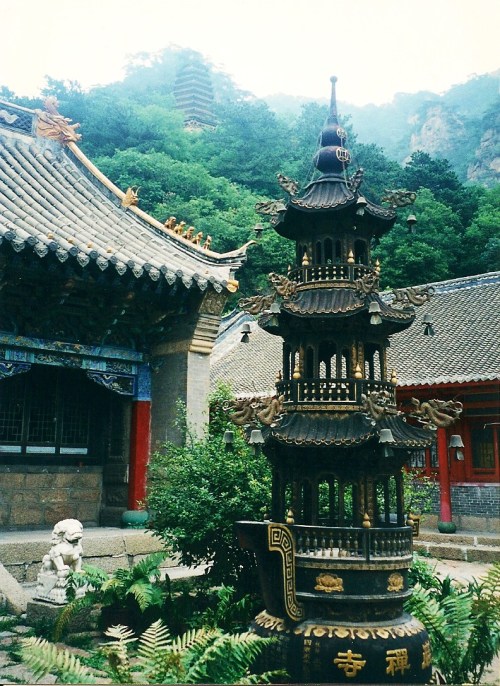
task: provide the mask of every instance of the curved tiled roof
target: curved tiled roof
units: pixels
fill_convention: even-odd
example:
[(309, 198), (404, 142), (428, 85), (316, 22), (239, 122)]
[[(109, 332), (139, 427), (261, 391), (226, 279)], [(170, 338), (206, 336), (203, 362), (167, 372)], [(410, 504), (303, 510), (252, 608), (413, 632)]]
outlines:
[(218, 292), (227, 286), (234, 272), (245, 260), (245, 248), (222, 255), (201, 248), (163, 228), (162, 224), (136, 207), (123, 207), (121, 203), (125, 194), (96, 169), (73, 142), (64, 145), (58, 141), (40, 137), (35, 132), (37, 116), (35, 112), (0, 102), (0, 242), (5, 239), (17, 252), (29, 247), (41, 258), (52, 251), (61, 262), (73, 258), (83, 267), (94, 261), (101, 270), (114, 269), (120, 276), (130, 271), (137, 278), (145, 274), (155, 281), (164, 277), (170, 285), (179, 280), (187, 287), (196, 286), (204, 291), (210, 283)]
[(335, 175), (324, 175), (317, 180), (309, 184), (305, 189), (302, 197), (291, 197), (289, 205), (307, 210), (328, 209), (334, 209), (340, 206), (352, 204), (355, 200), (355, 196), (348, 187), (343, 176)]
[[(436, 292), (428, 303), (416, 309), (416, 320), (408, 330), (391, 337), (391, 346), (388, 351), (388, 364), (397, 369), (400, 385), (409, 386), (414, 385), (454, 383), (466, 383), (476, 381), (492, 381), (500, 379), (500, 272), (486, 274), (432, 284)], [(429, 314), (433, 317), (435, 336), (422, 336), (424, 328), (423, 314)]]
[(326, 288), (314, 289), (310, 288), (299, 291), (293, 299), (285, 300), (280, 304), (283, 311), (287, 311), (297, 315), (320, 316), (327, 314), (351, 314), (355, 312), (360, 311), (364, 308), (365, 296), (360, 296), (355, 290), (348, 288)]
[[(500, 271), (487, 274), (434, 283), (435, 293), (429, 302), (416, 309), (416, 320), (410, 328), (391, 336), (391, 346), (388, 350), (388, 366), (397, 370), (399, 386), (448, 384), (500, 380)], [(239, 343), (241, 335), (230, 335), (229, 316), (225, 322), (225, 335), (216, 343), (211, 371), (212, 383), (221, 380), (229, 383), (237, 395), (273, 395), (276, 373), (282, 366), (282, 339), (262, 330), (250, 316), (239, 313), (235, 317), (235, 329), (239, 330), (244, 319), (251, 322), (252, 332), (247, 345)], [(423, 336), (424, 325), (422, 321), (424, 314), (430, 314), (434, 321), (435, 336)], [(391, 300), (391, 295), (382, 297)]]

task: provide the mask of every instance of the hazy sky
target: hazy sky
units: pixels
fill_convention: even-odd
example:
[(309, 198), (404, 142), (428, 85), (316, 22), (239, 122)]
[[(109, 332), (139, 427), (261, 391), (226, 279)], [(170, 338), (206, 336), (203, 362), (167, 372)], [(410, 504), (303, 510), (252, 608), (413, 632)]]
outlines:
[(329, 75), (339, 76), (337, 91), (339, 99), (357, 104), (388, 102), (396, 92), (414, 92), (425, 89), (440, 92), (472, 75), (493, 71), (500, 67), (499, 33), (500, 17), (500, 0), (282, 0), (75, 0), (56, 2), (36, 0), (0, 0), (2, 35), (0, 51), (0, 85), (6, 85), (19, 94), (35, 96), (43, 85), (45, 74), (60, 79), (78, 80), (84, 88), (120, 79), (128, 57), (141, 51), (154, 52), (173, 44), (197, 50), (231, 76), (238, 86), (260, 96), (278, 92), (315, 97), (329, 97)]

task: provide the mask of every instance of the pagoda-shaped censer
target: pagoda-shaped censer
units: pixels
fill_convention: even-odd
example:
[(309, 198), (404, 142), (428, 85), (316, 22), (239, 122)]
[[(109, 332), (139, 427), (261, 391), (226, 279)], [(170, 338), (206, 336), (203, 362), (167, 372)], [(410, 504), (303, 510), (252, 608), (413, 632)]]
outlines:
[(371, 243), (390, 229), (396, 220), (395, 209), (378, 206), (360, 194), (361, 170), (349, 178), (346, 171), (351, 156), (344, 146), (346, 133), (338, 124), (335, 94), (336, 78), (332, 78), (331, 109), (314, 162), (321, 174), (297, 197), (295, 183), (281, 177), (281, 184), (289, 193), (288, 201), (268, 203), (275, 231), (296, 243), (296, 264), (285, 277), (270, 276), (279, 298), (257, 297), (250, 312), (265, 308), (258, 322), (263, 329), (283, 338), (283, 368), (277, 379), (277, 396), (281, 401), (281, 413), (263, 431), (265, 453), (273, 468), (272, 507), (269, 521), (237, 523), (241, 546), (255, 551), (265, 609), (254, 621), (253, 630), (260, 635), (280, 637), (272, 665), (286, 668), (293, 682), (368, 683), (427, 683), (431, 676), (431, 656), (428, 636), (422, 624), (402, 610), (409, 595), (408, 570), (412, 561), (412, 523), (404, 514), (402, 468), (410, 450), (429, 446), (434, 437), (427, 429), (411, 425), (396, 407), (396, 374), (387, 370), (386, 355), (390, 336), (412, 325), (415, 313), (404, 296), (389, 306), (378, 294), (379, 265), (371, 260)]

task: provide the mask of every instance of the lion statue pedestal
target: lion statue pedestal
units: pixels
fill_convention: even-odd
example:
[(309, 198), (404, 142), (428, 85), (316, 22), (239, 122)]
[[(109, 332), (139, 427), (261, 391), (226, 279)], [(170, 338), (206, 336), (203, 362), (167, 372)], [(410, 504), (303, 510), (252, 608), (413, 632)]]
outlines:
[[(83, 535), (83, 525), (77, 519), (67, 519), (59, 522), (54, 526), (51, 542), (52, 546), (48, 554), (44, 556), (41, 570), (38, 575), (35, 598), (55, 604), (62, 605), (68, 602), (66, 591), (69, 571), (81, 571), (83, 549), (81, 543)], [(76, 597), (84, 596), (86, 588), (77, 588)]]

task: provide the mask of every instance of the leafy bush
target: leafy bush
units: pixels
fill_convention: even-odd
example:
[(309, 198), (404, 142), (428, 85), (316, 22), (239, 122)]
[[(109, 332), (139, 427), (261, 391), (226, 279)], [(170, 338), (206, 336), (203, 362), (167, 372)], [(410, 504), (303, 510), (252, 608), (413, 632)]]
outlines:
[(239, 547), (233, 524), (239, 520), (260, 520), (270, 505), (271, 475), (269, 466), (263, 455), (253, 453), (247, 444), (241, 431), (231, 425), (234, 436), (233, 450), (226, 452), (223, 437), (224, 431), (228, 426), (228, 417), (223, 408), (230, 398), (228, 388), (220, 387), (212, 397), (210, 423), (206, 436), (200, 440), (193, 438), (186, 426), (186, 444), (182, 447), (167, 442), (163, 451), (154, 455), (150, 467), (147, 505), (152, 514), (151, 529), (175, 552), (179, 553), (181, 563), (188, 565), (208, 565), (207, 574), (212, 585), (229, 584), (235, 586), (239, 597), (256, 589), (256, 570), (253, 555)]
[(412, 587), (418, 584), (425, 589), (438, 589), (441, 587), (441, 583), (435, 572), (436, 564), (433, 565), (427, 562), (414, 552), (412, 565), (409, 570), (409, 582)]
[[(266, 683), (284, 676), (283, 672), (265, 672), (261, 674), (250, 674), (250, 667), (266, 646), (275, 639), (261, 638), (251, 633), (227, 634), (216, 628), (205, 628), (190, 631), (173, 640), (166, 626), (159, 619), (149, 627), (138, 640), (137, 649), (131, 647), (137, 640), (132, 631), (123, 625), (112, 626), (105, 634), (112, 640), (101, 648), (101, 652), (106, 656), (108, 664), (107, 670), (114, 683), (186, 684), (209, 683), (234, 684)], [(29, 638), (22, 641), (22, 658), (38, 679), (51, 672), (55, 674), (65, 683), (96, 683), (96, 677), (92, 669), (82, 665), (79, 659), (67, 649), (61, 649), (42, 638)]]
[(459, 684), (464, 683), (480, 684), (485, 669), (500, 652), (500, 563), (495, 563), (483, 580), (470, 582), (467, 586), (454, 583), (449, 577), (429, 588), (424, 588), (418, 584), (414, 588), (412, 597), (406, 603), (406, 609), (423, 622), (429, 634), (435, 664), (443, 674), (447, 683)]
[(417, 515), (424, 515), (432, 512), (433, 500), (434, 495), (439, 489), (438, 482), (422, 473), (421, 470), (414, 468), (408, 469), (404, 467), (403, 472), (404, 505), (407, 512)]

